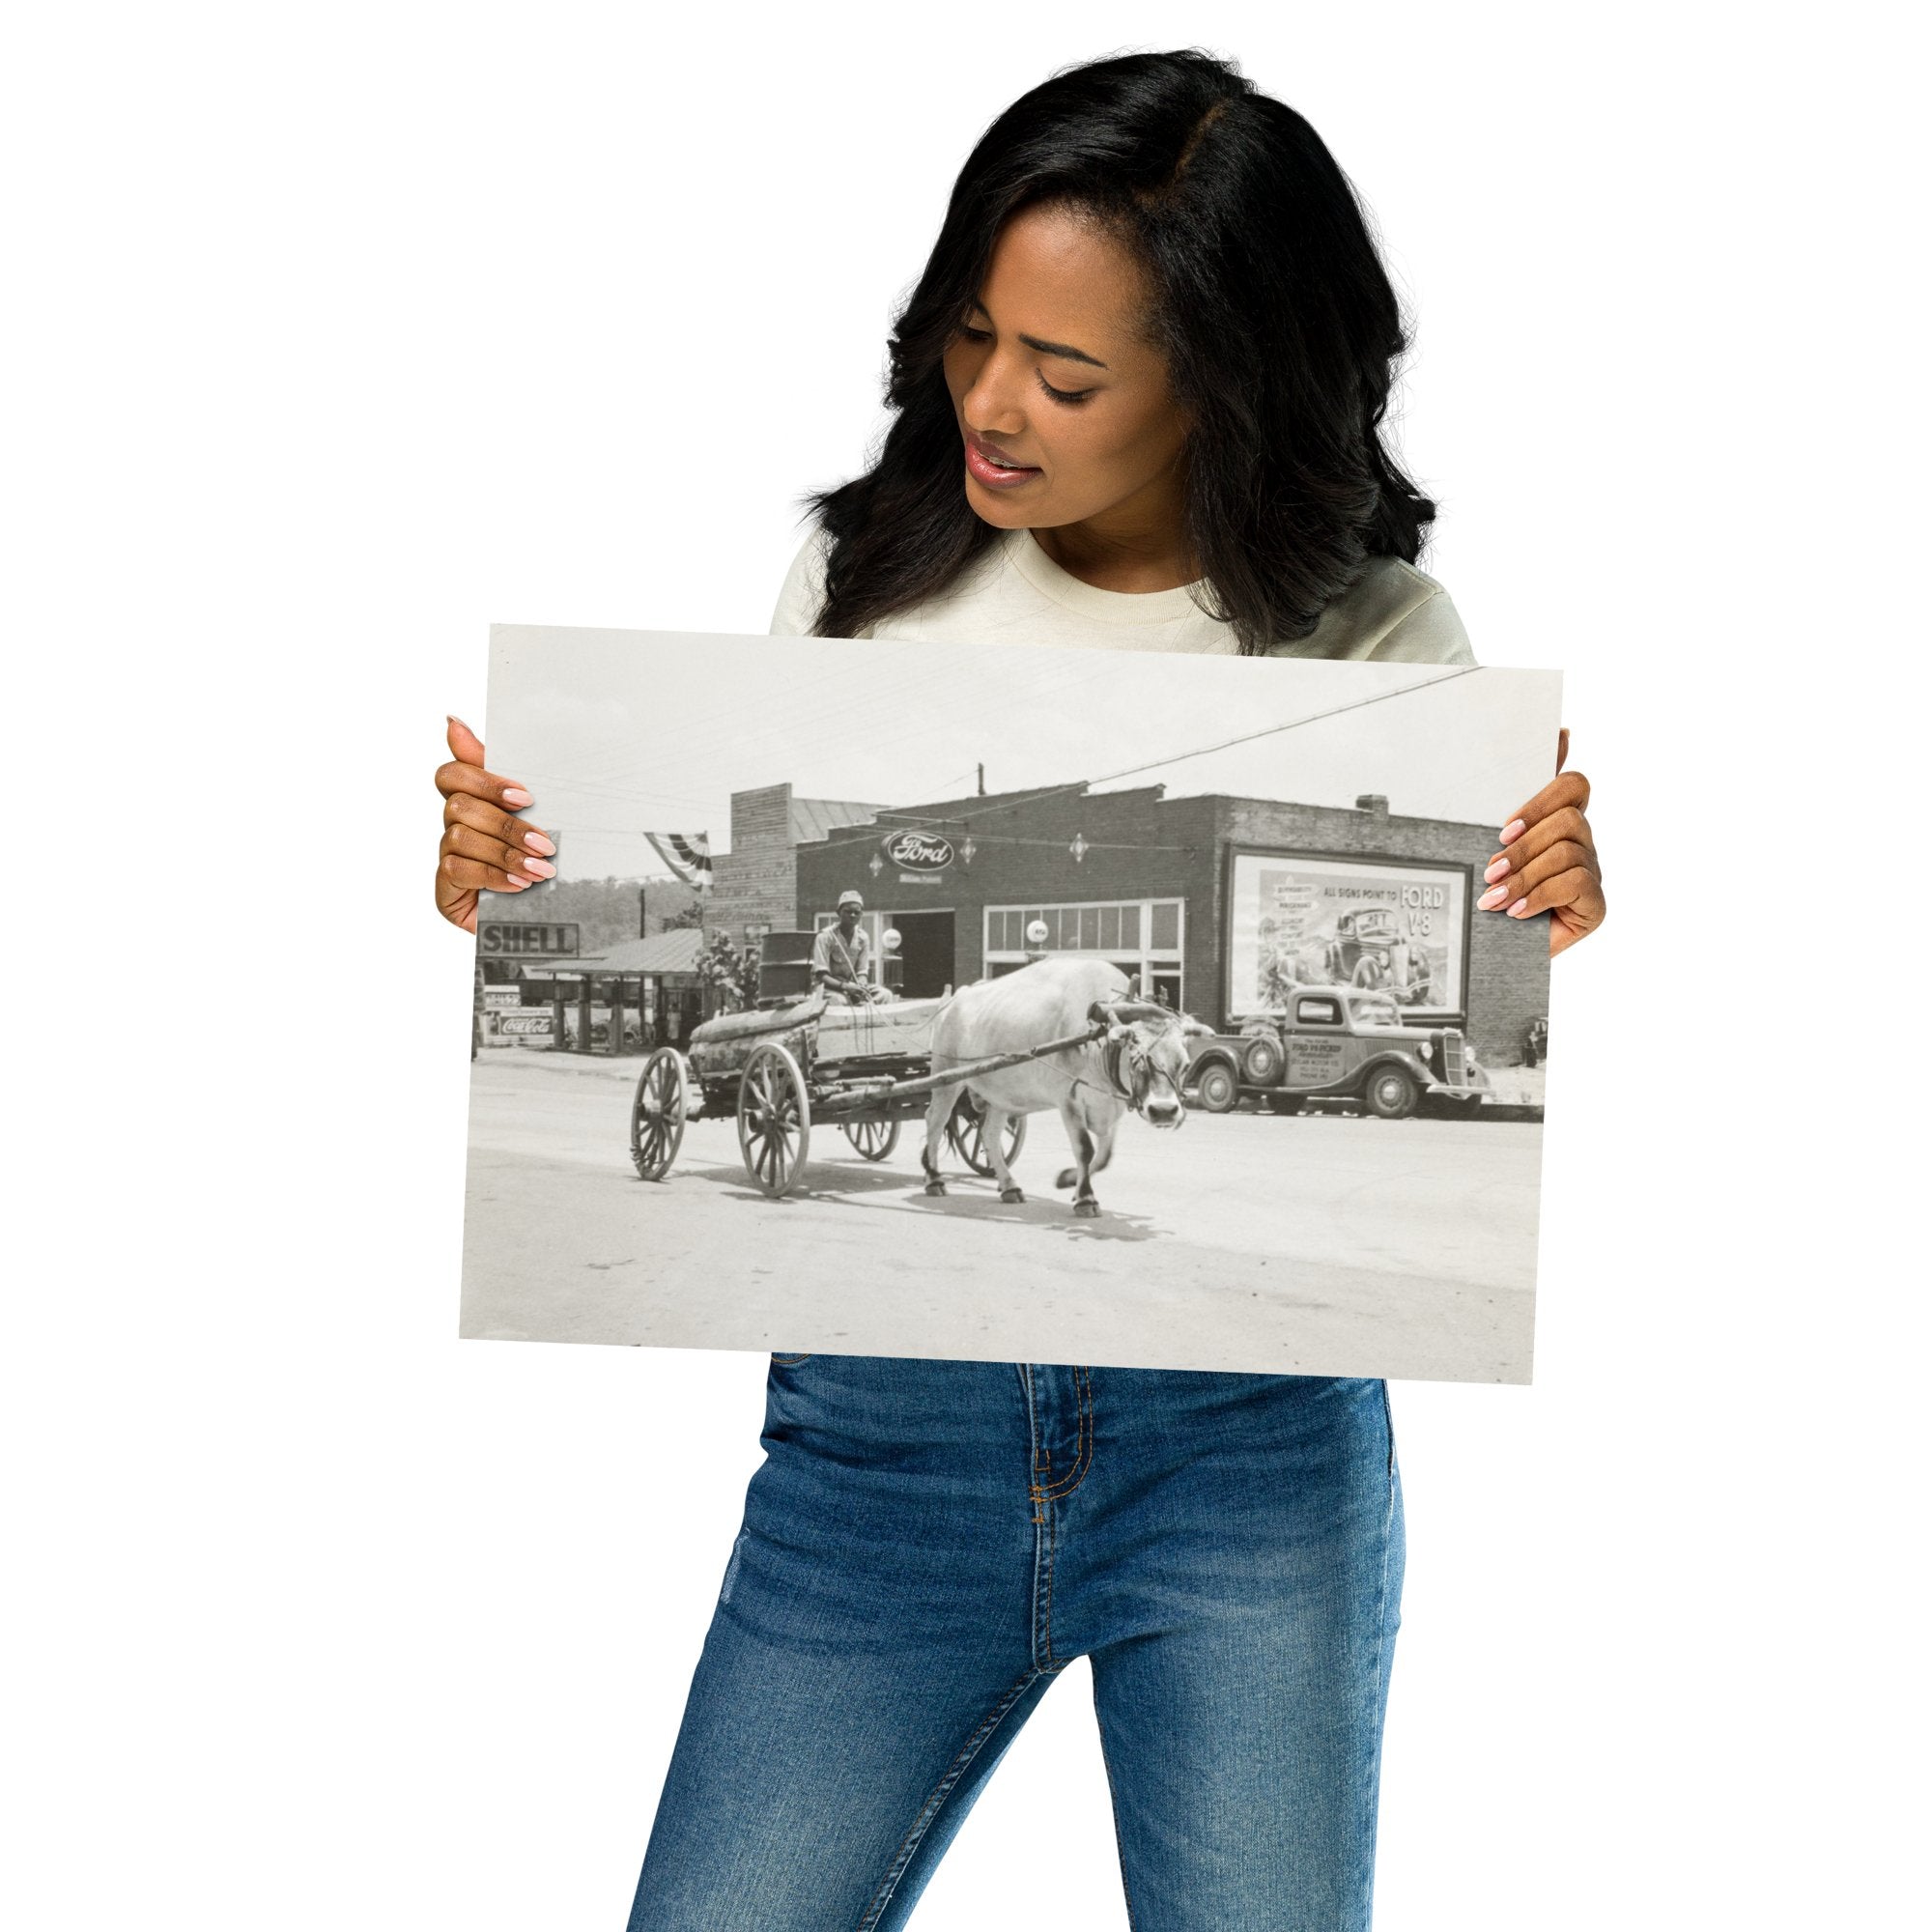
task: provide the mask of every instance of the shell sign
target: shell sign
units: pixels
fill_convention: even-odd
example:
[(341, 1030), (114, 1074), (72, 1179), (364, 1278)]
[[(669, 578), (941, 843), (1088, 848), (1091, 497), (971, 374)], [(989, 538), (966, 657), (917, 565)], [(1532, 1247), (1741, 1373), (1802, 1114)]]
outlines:
[(913, 829), (901, 829), (887, 834), (880, 841), (885, 860), (903, 874), (935, 875), (952, 867), (955, 849), (950, 838), (936, 833)]

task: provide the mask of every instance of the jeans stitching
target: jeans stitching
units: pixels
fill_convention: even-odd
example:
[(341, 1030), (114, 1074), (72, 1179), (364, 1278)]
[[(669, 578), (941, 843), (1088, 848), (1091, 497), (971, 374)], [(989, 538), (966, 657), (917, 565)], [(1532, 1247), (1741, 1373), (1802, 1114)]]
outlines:
[(1039, 1650), (1044, 1656), (1044, 1669), (1056, 1671), (1063, 1666), (1055, 1660), (1053, 1650), (1052, 1613), (1059, 1520), (1057, 1512), (1048, 1507), (1046, 1511), (1046, 1549), (1047, 1553), (1044, 1599), (1039, 1628)]
[(1382, 1668), (1385, 1650), (1389, 1570), (1393, 1552), (1395, 1503), (1395, 1452), (1392, 1414), (1386, 1381), (1381, 1381), (1380, 1391), (1387, 1443), (1387, 1488), (1384, 1508), (1381, 1562), (1376, 1605), (1374, 1660), (1365, 1686), (1371, 1719), (1372, 1749), (1363, 1776), (1358, 1805), (1358, 1825), (1361, 1844), (1368, 1848), (1368, 1864), (1363, 1876), (1360, 1897), (1360, 1924), (1366, 1928), (1372, 1921), (1375, 1865), (1373, 1849), (1378, 1784), (1381, 1720), (1378, 1708), (1381, 1695)]
[(983, 1743), (1041, 1671), (1031, 1666), (1011, 1687), (971, 1735), (937, 1784), (897, 1848), (890, 1870), (863, 1915), (856, 1932), (870, 1932), (889, 1904), (898, 1883), (937, 1811), (978, 1753)]
[(1101, 1713), (1097, 1681), (1095, 1685), (1095, 1718), (1102, 1748), (1104, 1774), (1107, 1779), (1123, 1899), (1130, 1932), (1137, 1932), (1137, 1921), (1128, 1879), (1125, 1836), (1122, 1821), (1119, 1792), (1114, 1777), (1105, 1719)]
[(1075, 1458), (1066, 1477), (1042, 1487), (1040, 1493), (1050, 1500), (1071, 1494), (1083, 1482), (1092, 1463), (1093, 1435), (1092, 1423), (1093, 1413), (1091, 1373), (1083, 1367), (1075, 1366), (1074, 1373), (1079, 1393), (1079, 1404)]

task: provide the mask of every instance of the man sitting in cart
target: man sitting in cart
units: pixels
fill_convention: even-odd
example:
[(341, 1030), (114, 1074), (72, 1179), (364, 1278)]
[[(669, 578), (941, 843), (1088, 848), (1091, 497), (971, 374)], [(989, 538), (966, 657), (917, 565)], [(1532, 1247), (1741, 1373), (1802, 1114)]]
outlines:
[(868, 982), (869, 942), (860, 923), (864, 909), (863, 897), (857, 891), (847, 890), (840, 895), (837, 906), (838, 923), (822, 927), (816, 934), (811, 953), (810, 980), (813, 990), (823, 986), (830, 994), (839, 996), (851, 1004), (866, 1004), (878, 997), (878, 990)]

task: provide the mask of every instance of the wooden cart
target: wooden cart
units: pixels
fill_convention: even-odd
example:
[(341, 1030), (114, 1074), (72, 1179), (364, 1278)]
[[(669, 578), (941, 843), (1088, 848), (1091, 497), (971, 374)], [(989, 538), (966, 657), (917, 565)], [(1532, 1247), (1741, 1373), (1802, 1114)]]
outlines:
[[(802, 1000), (722, 1016), (699, 1025), (691, 1036), (689, 1056), (668, 1046), (648, 1057), (632, 1102), (630, 1152), (640, 1179), (660, 1181), (670, 1172), (689, 1122), (735, 1117), (742, 1157), (752, 1181), (773, 1199), (790, 1192), (808, 1159), (813, 1122), (834, 1121), (863, 1158), (882, 1162), (895, 1151), (905, 1120), (925, 1118), (933, 1090), (1090, 1042), (1106, 1033), (1104, 1021), (1066, 1038), (934, 1072), (930, 1065), (933, 1027), (948, 1000), (930, 999), (850, 1006), (821, 990)], [(963, 1093), (948, 1124), (948, 1140), (962, 1162), (983, 1177), (996, 1172), (984, 1142), (984, 1113)], [(1005, 1156), (1009, 1165), (1025, 1141), (1026, 1118), (1014, 1117), (1006, 1129)]]

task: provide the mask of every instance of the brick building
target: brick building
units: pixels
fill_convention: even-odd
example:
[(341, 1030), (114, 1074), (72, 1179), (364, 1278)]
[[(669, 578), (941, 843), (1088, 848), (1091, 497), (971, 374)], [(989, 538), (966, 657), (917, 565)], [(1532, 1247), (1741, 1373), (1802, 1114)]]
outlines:
[[(899, 932), (905, 994), (923, 997), (1024, 964), (1029, 925), (1045, 923), (1048, 949), (1103, 952), (1169, 1002), (1222, 1030), (1279, 998), (1283, 984), (1335, 980), (1385, 987), (1409, 1016), (1463, 1025), (1482, 1058), (1498, 1066), (1518, 1061), (1531, 1021), (1547, 1013), (1547, 924), (1474, 912), (1483, 867), (1496, 848), (1495, 828), (1395, 814), (1382, 797), (1365, 796), (1351, 809), (1217, 795), (1167, 799), (1163, 785), (1095, 794), (1075, 785), (935, 802), (908, 810), (843, 807), (811, 837), (799, 838), (786, 786), (734, 798), (733, 859), (721, 859), (712, 919), (743, 936), (739, 908), (755, 903), (760, 923), (810, 928), (829, 916), (840, 890), (863, 892), (875, 940), (889, 927)], [(740, 802), (778, 825), (781, 798), (788, 843), (775, 862), (773, 830), (744, 868), (748, 886), (725, 895), (737, 850)]]
[(725, 928), (739, 944), (771, 929), (793, 929), (796, 921), (800, 887), (795, 855), (802, 841), (821, 840), (837, 829), (872, 819), (883, 808), (861, 803), (796, 798), (788, 782), (741, 792), (732, 795), (730, 851), (715, 856), (707, 925)]

